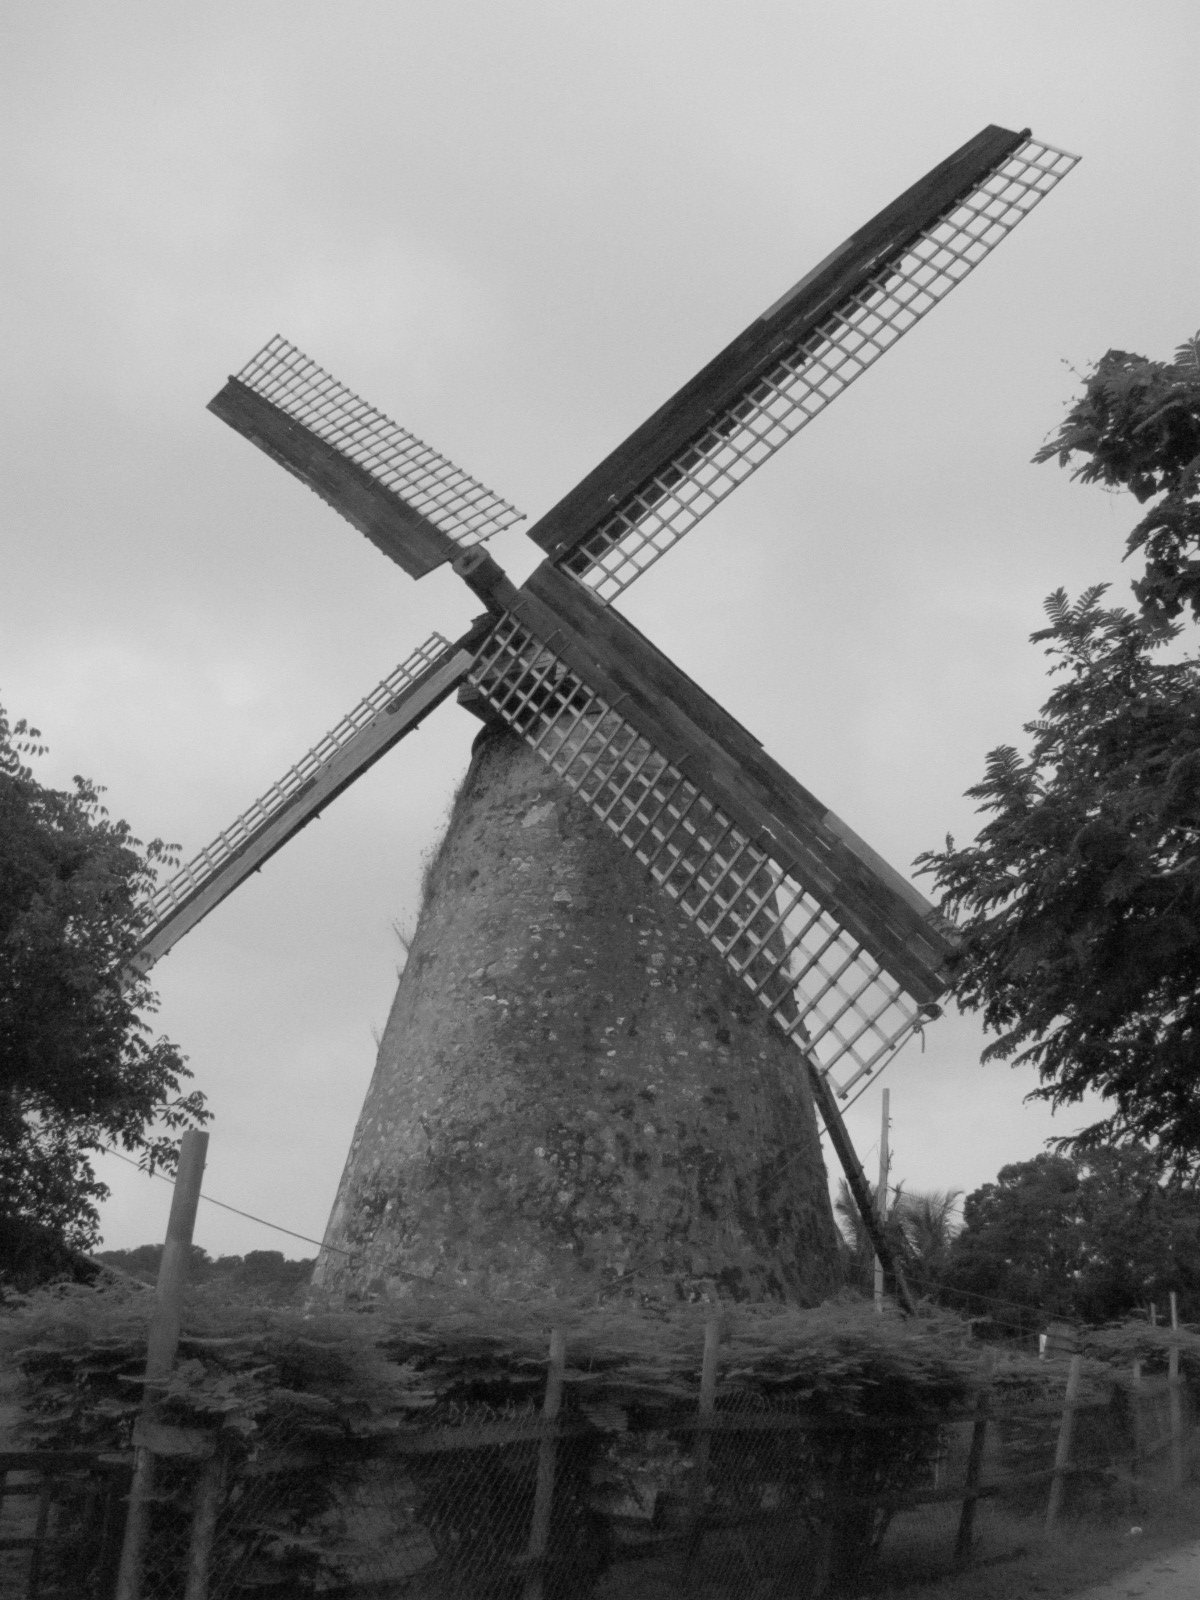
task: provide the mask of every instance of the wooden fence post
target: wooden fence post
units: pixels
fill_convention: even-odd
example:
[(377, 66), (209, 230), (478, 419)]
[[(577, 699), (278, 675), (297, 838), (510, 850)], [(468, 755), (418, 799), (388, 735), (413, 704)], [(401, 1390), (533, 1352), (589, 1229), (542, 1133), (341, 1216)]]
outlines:
[(184, 1600), (207, 1600), (212, 1555), (224, 1481), (224, 1458), (218, 1449), (204, 1463), (196, 1488)]
[(967, 1562), (971, 1551), (990, 1406), (990, 1389), (994, 1358), (990, 1350), (985, 1356), (965, 1474), (964, 1493), (954, 1555), (956, 1566)]
[(1142, 1358), (1135, 1358), (1132, 1363), (1131, 1389), (1132, 1458), (1131, 1473), (1131, 1497), (1135, 1509), (1139, 1502), (1139, 1486), (1144, 1449), (1145, 1428), (1143, 1414), (1144, 1392)]
[(1081, 1377), (1082, 1355), (1076, 1354), (1071, 1357), (1064, 1402), (1064, 1406), (1056, 1449), (1053, 1473), (1045, 1523), (1048, 1532), (1053, 1529), (1061, 1507), (1069, 1463), (1074, 1417)]
[[(1171, 1480), (1173, 1490), (1182, 1489), (1184, 1481), (1184, 1444), (1182, 1395), (1178, 1338), (1174, 1338), (1169, 1351), (1168, 1386), (1170, 1428)], [(1172, 1291), (1170, 1295), (1171, 1326), (1174, 1334), (1178, 1333), (1178, 1314), (1176, 1293)]]
[[(890, 1119), (890, 1090), (885, 1087), (882, 1091), (882, 1119), (879, 1149), (879, 1178), (877, 1190), (877, 1209), (881, 1229), (886, 1224), (888, 1213), (888, 1195), (890, 1162), (889, 1141)], [(877, 1253), (874, 1258), (874, 1305), (877, 1313), (882, 1314), (884, 1307), (884, 1288), (885, 1282), (883, 1262)]]
[[(149, 1328), (142, 1416), (148, 1419), (154, 1410), (153, 1384), (167, 1376), (174, 1363), (182, 1316), (182, 1302), (209, 1135), (193, 1128), (183, 1132), (162, 1259), (157, 1282), (156, 1301)], [(140, 1600), (143, 1550), (147, 1530), (148, 1508), (153, 1490), (154, 1456), (144, 1443), (136, 1448), (115, 1600)]]
[(721, 1331), (720, 1318), (714, 1314), (707, 1322), (705, 1328), (697, 1422), (693, 1451), (683, 1575), (686, 1582), (702, 1536), (711, 1441), (711, 1425), (715, 1410), (715, 1398)]
[(544, 1567), (549, 1540), (555, 1476), (557, 1433), (565, 1366), (565, 1334), (560, 1327), (551, 1331), (547, 1378), (542, 1417), (542, 1433), (539, 1445), (535, 1497), (527, 1555), (530, 1568), (524, 1591), (524, 1600), (542, 1600)]

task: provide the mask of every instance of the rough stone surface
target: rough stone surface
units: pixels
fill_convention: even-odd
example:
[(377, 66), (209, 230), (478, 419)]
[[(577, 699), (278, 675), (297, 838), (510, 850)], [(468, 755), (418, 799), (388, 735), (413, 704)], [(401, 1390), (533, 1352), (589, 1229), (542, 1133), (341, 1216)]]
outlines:
[(325, 1242), (357, 1258), (322, 1250), (314, 1282), (336, 1295), (413, 1293), (413, 1276), (493, 1295), (720, 1297), (816, 1303), (838, 1286), (835, 1235), (810, 1094), (793, 1047), (629, 854), (513, 735), (490, 728), (483, 733), (428, 880), (427, 896), (332, 1212)]

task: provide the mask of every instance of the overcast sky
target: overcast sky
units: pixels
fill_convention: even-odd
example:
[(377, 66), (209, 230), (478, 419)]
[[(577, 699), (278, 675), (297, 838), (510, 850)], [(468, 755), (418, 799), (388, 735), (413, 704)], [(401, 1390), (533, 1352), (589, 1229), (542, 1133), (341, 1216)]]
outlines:
[[(763, 740), (769, 751), (898, 867), (976, 822), (963, 792), (1045, 698), (1044, 660), (1027, 642), (1049, 590), (1113, 578), (1135, 507), (1029, 462), (1090, 364), (1112, 345), (1165, 357), (1197, 324), (1200, 11), (1192, 0), (905, 1), (525, 0), (208, 0), (204, 6), (7, 0), (0, 22), (4, 511), (0, 599), (0, 698), (49, 738), (44, 780), (90, 774), (139, 834), (201, 848), (434, 628), (452, 637), (474, 613), (472, 597), (446, 569), (415, 584), (313, 496), (203, 409), (224, 379), (276, 330), (535, 518), (723, 345), (850, 232), (988, 122), (1021, 128), (1085, 157), (1074, 173), (935, 313), (626, 595), (625, 613)], [(401, 928), (413, 924), (421, 859), (436, 839), (477, 723), (449, 704), (196, 930), (157, 969), (162, 1026), (185, 1050), (213, 1111), (207, 1192), (304, 1234), (321, 1236), (394, 988)], [(895, 1173), (912, 1187), (974, 1188), (1080, 1120), (1022, 1104), (1029, 1076), (978, 1062), (982, 1035), (972, 1019), (946, 1018), (890, 1067)], [(106, 1244), (121, 1248), (162, 1237), (169, 1189), (107, 1159)], [(312, 1248), (203, 1206), (196, 1237), (211, 1252)], [(874, 1085), (851, 1112), (860, 1154), (874, 1165), (880, 1092)], [(490, 547), (517, 580), (538, 554), (518, 530)]]

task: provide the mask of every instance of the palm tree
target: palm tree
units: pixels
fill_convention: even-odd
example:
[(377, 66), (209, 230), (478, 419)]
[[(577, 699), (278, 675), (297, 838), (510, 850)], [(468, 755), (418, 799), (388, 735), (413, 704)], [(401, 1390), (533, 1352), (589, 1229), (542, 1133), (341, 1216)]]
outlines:
[[(885, 1230), (892, 1236), (898, 1257), (905, 1262), (917, 1292), (928, 1292), (936, 1283), (943, 1269), (950, 1244), (959, 1229), (954, 1214), (963, 1191), (953, 1190), (905, 1193), (902, 1183), (891, 1191), (883, 1220)], [(843, 1243), (843, 1271), (845, 1283), (867, 1293), (872, 1292), (874, 1268), (874, 1250), (845, 1178), (840, 1180), (835, 1207)]]
[(954, 1215), (962, 1195), (962, 1190), (933, 1190), (898, 1195), (895, 1203), (906, 1244), (914, 1288), (926, 1293), (937, 1284), (944, 1269), (951, 1243), (961, 1226)]

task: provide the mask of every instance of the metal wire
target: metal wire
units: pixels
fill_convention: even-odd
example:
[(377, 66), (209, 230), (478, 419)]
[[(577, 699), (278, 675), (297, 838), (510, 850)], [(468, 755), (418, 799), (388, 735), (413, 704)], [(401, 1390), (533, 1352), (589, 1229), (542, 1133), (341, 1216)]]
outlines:
[(418, 511), (462, 548), (470, 548), (522, 519), (525, 515), (344, 386), (283, 337), (275, 335), (235, 377), (368, 472), (381, 485)]
[(838, 1092), (880, 1065), (922, 1022), (918, 1003), (842, 925), (835, 912), (790, 868), (782, 867), (675, 765), (522, 625), (506, 613), (483, 645), (469, 676), (486, 699), (649, 870), (769, 1012), (784, 1033), (825, 1073), (841, 1062), (853, 1070)]
[(149, 929), (157, 926), (223, 867), (278, 810), (312, 782), (334, 755), (398, 694), (408, 687), (450, 646), (442, 636), (435, 632), (356, 706), (327, 735), (232, 824), (155, 891), (142, 908), (142, 924)]
[(1076, 164), (1079, 158), (1030, 139), (993, 171), (969, 196), (948, 209), (908, 250), (847, 299), (675, 457), (630, 496), (561, 565), (608, 604), (847, 387), (966, 277)]
[[(535, 1399), (502, 1398), (497, 1389), (514, 1375), (499, 1360), (488, 1398), (443, 1401), (378, 1428), (314, 1427), (292, 1391), (293, 1408), (262, 1412), (248, 1442), (227, 1431), (212, 1549), (198, 1562), (193, 1548), (200, 1463), (182, 1456), (157, 1459), (151, 1528), (138, 1577), (144, 1600), (178, 1600), (202, 1570), (210, 1600), (244, 1600), (264, 1592), (318, 1598), (437, 1595), (445, 1600), (500, 1600), (541, 1591), (546, 1600), (645, 1600), (677, 1591), (701, 1600), (779, 1594), (861, 1592), (865, 1574), (892, 1590), (948, 1572), (968, 1554), (978, 1563), (1016, 1556), (1041, 1524), (1060, 1430), (1062, 1366), (1047, 1361), (1037, 1381), (1018, 1366), (995, 1381), (974, 1474), (971, 1464), (978, 1418), (931, 1392), (921, 1413), (885, 1410), (867, 1383), (865, 1414), (825, 1410), (805, 1387), (719, 1376), (707, 1428), (687, 1387), (677, 1380), (657, 1393), (641, 1373), (630, 1388), (627, 1368), (573, 1373), (556, 1439), (548, 1536), (541, 1556), (530, 1553), (543, 1429)], [(86, 1600), (110, 1592), (120, 1547), (126, 1472), (115, 1455), (79, 1450), (64, 1458), (10, 1455), (0, 1512), (3, 1592)], [(1154, 1376), (1134, 1390), (1112, 1379), (1076, 1409), (1067, 1489), (1069, 1509), (1092, 1520), (1145, 1513), (1167, 1503), (1169, 1418), (1164, 1379)], [(961, 1540), (963, 1504), (976, 1494), (973, 1536)], [(526, 1394), (530, 1361), (521, 1361)]]

